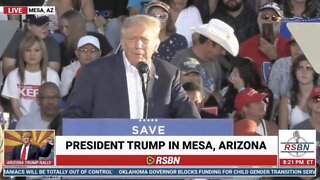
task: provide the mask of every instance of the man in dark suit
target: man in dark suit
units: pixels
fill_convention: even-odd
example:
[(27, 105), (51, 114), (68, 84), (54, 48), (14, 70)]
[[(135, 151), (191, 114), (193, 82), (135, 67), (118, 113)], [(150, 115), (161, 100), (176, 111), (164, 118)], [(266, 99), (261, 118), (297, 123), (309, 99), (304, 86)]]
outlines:
[[(97, 60), (85, 66), (82, 71), (75, 84), (74, 90), (71, 94), (64, 113), (64, 117), (73, 118), (127, 118), (136, 119), (145, 118), (145, 112), (147, 112), (149, 118), (201, 118), (195, 106), (189, 99), (181, 86), (180, 79), (180, 74), (177, 68), (166, 62), (161, 60), (152, 60), (152, 55), (157, 49), (160, 43), (159, 35), (161, 24), (157, 18), (145, 15), (136, 15), (128, 18), (124, 21), (121, 31), (121, 45), (124, 53), (122, 53)], [(140, 62), (145, 62), (150, 69), (146, 76), (139, 73), (138, 66)], [(146, 85), (146, 95), (144, 96), (142, 85)], [(144, 97), (146, 98), (148, 105), (146, 109), (144, 105)], [(142, 83), (142, 76), (148, 80)]]
[(36, 145), (30, 144), (31, 133), (29, 132), (23, 132), (21, 136), (22, 140), (22, 144), (14, 147), (13, 152), (12, 150), (12, 155), (11, 159), (14, 160), (38, 160), (40, 156), (41, 157), (45, 157), (49, 156), (50, 153), (52, 148), (53, 148), (53, 140), (52, 138), (48, 138), (48, 142), (44, 149), (42, 149)]

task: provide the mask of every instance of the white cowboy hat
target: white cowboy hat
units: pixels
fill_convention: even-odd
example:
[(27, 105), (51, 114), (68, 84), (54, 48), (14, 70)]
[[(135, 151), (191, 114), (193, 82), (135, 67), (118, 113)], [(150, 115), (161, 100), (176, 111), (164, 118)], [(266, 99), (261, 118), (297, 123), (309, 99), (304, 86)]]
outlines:
[(199, 27), (192, 28), (193, 31), (198, 33), (208, 38), (222, 46), (222, 47), (232, 55), (235, 56), (238, 54), (239, 50), (239, 43), (235, 35), (234, 36), (234, 32), (233, 28), (224, 22), (218, 19), (211, 19), (209, 23), (198, 26)]

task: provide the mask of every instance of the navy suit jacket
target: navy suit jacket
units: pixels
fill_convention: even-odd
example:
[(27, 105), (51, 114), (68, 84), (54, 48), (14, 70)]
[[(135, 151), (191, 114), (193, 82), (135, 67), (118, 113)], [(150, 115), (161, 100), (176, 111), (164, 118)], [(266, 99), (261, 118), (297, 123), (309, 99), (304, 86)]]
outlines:
[[(54, 146), (48, 143), (47, 144), (44, 149), (42, 149), (39, 147), (35, 145), (30, 144), (29, 147), (27, 158), (27, 160), (38, 160), (40, 156), (41, 157), (45, 157), (49, 156), (50, 152), (53, 147)], [(12, 160), (20, 160), (20, 157), (23, 145), (21, 144), (22, 145), (15, 146), (12, 152)]]
[[(130, 118), (129, 102), (128, 98), (126, 72), (122, 53), (99, 59), (85, 66), (77, 79), (73, 90), (70, 95), (66, 108), (64, 112), (64, 117), (69, 118)], [(201, 118), (194, 104), (189, 99), (181, 86), (180, 79), (180, 74), (177, 68), (167, 62), (160, 60), (154, 60), (150, 68), (149, 81), (147, 90), (148, 104), (148, 118)]]

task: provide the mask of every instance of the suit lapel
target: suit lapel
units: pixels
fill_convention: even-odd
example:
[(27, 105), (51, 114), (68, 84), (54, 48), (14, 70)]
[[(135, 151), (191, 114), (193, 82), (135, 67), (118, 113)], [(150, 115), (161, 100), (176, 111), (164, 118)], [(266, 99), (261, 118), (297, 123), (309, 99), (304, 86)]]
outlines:
[(114, 102), (117, 102), (119, 109), (118, 107), (119, 114), (121, 114), (125, 117), (130, 117), (129, 102), (128, 98), (127, 85), (127, 81), (125, 67), (123, 60), (123, 58), (122, 53), (119, 53), (116, 57), (113, 64), (114, 64), (113, 69), (116, 72), (112, 74), (111, 75), (112, 82), (112, 86), (115, 90), (115, 94), (111, 96), (114, 96), (112, 97), (116, 98)]

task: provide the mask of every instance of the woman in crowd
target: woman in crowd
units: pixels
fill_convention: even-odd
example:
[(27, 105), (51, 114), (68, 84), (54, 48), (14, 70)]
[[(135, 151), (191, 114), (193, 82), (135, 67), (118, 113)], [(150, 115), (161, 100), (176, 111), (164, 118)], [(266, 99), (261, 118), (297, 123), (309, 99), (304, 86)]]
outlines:
[(268, 95), (267, 93), (259, 93), (255, 90), (251, 88), (247, 88), (242, 91), (238, 93), (235, 99), (236, 117), (235, 115), (234, 134), (237, 135), (259, 135), (266, 136), (271, 135), (275, 136), (278, 135), (278, 128), (276, 124), (272, 121), (267, 121), (262, 118), (266, 115), (264, 100)]
[(290, 43), (290, 52), (291, 56), (286, 57), (276, 60), (271, 69), (269, 79), (268, 87), (272, 90), (274, 98), (272, 113), (270, 120), (273, 120), (278, 114), (279, 103), (280, 97), (286, 94), (290, 89), (292, 82), (290, 73), (293, 60), (303, 53), (300, 47), (297, 43), (295, 39), (292, 38), (288, 43), (289, 45)]
[(74, 51), (76, 50), (76, 45), (80, 38), (86, 34), (85, 23), (84, 17), (77, 11), (75, 10), (70, 10), (62, 14), (62, 15), (60, 19), (60, 31), (64, 37), (65, 38), (63, 44), (62, 42), (61, 54), (62, 58), (61, 66), (62, 68), (67, 65), (74, 61), (76, 59)]
[(320, 144), (320, 85), (316, 85), (310, 94), (308, 100), (308, 106), (310, 110), (310, 118), (305, 120), (293, 127), (293, 129), (307, 129), (316, 130), (316, 137), (317, 153), (316, 158), (317, 156), (317, 163), (316, 161), (317, 167), (317, 177), (319, 177), (319, 173), (320, 155), (320, 150), (319, 152)]
[(297, 17), (309, 18), (316, 17), (320, 14), (319, 13), (316, 6), (316, 1), (318, 0), (283, 0), (283, 7), (284, 17), (290, 18)]
[(230, 84), (227, 90), (220, 103), (219, 107), (219, 114), (224, 117), (229, 117), (234, 111), (234, 100), (238, 92), (240, 92), (246, 88), (249, 87), (254, 89), (261, 93), (268, 93), (269, 95), (265, 102), (267, 106), (266, 113), (264, 119), (269, 120), (271, 112), (273, 100), (273, 95), (270, 89), (263, 85), (261, 81), (254, 61), (248, 58), (239, 58), (234, 64), (230, 71), (228, 79)]
[(186, 38), (188, 43), (188, 47), (191, 47), (193, 43), (192, 42), (192, 35), (193, 33), (190, 28), (192, 27), (196, 27), (203, 24), (199, 10), (193, 5), (193, 1), (191, 0), (167, 0), (164, 2), (168, 2), (171, 8), (170, 15), (172, 19), (175, 24), (177, 31), (177, 33), (182, 35)]
[(185, 37), (181, 35), (176, 33), (176, 29), (174, 24), (171, 18), (171, 16), (169, 16), (170, 10), (170, 6), (167, 4), (163, 2), (156, 0), (154, 0), (147, 4), (146, 8), (145, 10), (148, 15), (156, 17), (161, 21), (161, 29), (159, 37), (160, 37), (161, 42), (157, 51), (154, 55), (156, 58), (165, 60), (170, 62), (175, 53), (180, 50), (187, 48), (187, 41)]
[[(305, 120), (293, 127), (293, 129), (313, 129), (317, 130), (317, 141), (319, 141), (320, 139), (320, 85), (316, 85), (310, 94), (308, 100), (308, 106), (310, 110), (310, 118)], [(319, 153), (320, 155), (320, 152)]]
[(60, 81), (58, 74), (53, 70), (47, 66), (48, 62), (48, 56), (46, 47), (42, 39), (32, 34), (28, 34), (21, 42), (19, 45), (19, 63), (18, 67), (9, 73), (4, 84), (2, 95), (10, 100), (11, 107), (14, 115), (16, 119), (20, 119), (24, 115), (38, 108), (36, 102), (36, 98), (38, 91), (39, 86), (43, 83), (48, 81), (56, 83), (59, 87)]
[(297, 124), (310, 117), (307, 106), (307, 101), (308, 97), (316, 82), (318, 75), (313, 68), (307, 59), (303, 54), (294, 59), (291, 70), (292, 86), (289, 92), (281, 98), (279, 106), (279, 129), (290, 129)]

